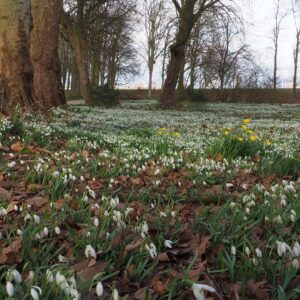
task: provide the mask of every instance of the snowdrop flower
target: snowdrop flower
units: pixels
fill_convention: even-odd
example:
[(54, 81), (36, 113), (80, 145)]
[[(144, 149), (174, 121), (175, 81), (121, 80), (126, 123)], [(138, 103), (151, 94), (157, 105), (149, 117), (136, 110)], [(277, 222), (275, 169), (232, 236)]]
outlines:
[(196, 284), (195, 282), (192, 286), (192, 290), (194, 295), (197, 300), (203, 300), (205, 299), (204, 294), (204, 290), (211, 292), (211, 293), (215, 293), (216, 291), (213, 287), (203, 284)]
[(52, 271), (48, 269), (46, 271), (46, 279), (48, 283), (52, 283), (54, 281), (54, 277)]
[(226, 183), (226, 188), (228, 189), (233, 187), (234, 185), (231, 183)]
[(293, 254), (297, 257), (299, 257), (300, 255), (300, 246), (298, 242), (295, 242), (293, 249)]
[(284, 194), (283, 196), (282, 194), (280, 202), (281, 206), (284, 206), (282, 207), (286, 206), (287, 202), (287, 198)]
[(150, 243), (149, 247), (147, 244), (145, 247), (148, 251), (150, 256), (152, 257), (150, 258), (155, 258), (157, 256), (157, 252), (156, 247), (153, 243)]
[(59, 255), (58, 258), (59, 262), (63, 263), (68, 262), (68, 260), (65, 256), (61, 255)]
[(10, 279), (9, 281), (14, 280), (15, 283), (20, 284), (22, 282), (22, 278), (20, 273), (15, 269), (11, 271), (9, 275)]
[(43, 232), (43, 236), (46, 237), (48, 236), (49, 232), (49, 231), (47, 227), (44, 227)]
[(102, 296), (103, 295), (103, 291), (104, 291), (102, 282), (98, 282), (96, 288), (96, 293), (98, 297)]
[(172, 243), (174, 243), (170, 240), (165, 240), (164, 243), (165, 247), (168, 248), (172, 248)]
[(246, 246), (245, 248), (245, 252), (249, 257), (250, 253), (250, 250), (248, 246)]
[(94, 218), (94, 225), (95, 227), (99, 227), (99, 220), (96, 216), (96, 218)]
[(171, 215), (174, 219), (176, 216), (176, 211), (171, 211)]
[(87, 245), (85, 250), (85, 254), (86, 258), (96, 258), (96, 252), (92, 246), (91, 245)]
[(231, 248), (231, 254), (235, 256), (236, 254), (236, 250), (235, 246), (232, 245)]
[(0, 208), (0, 217), (5, 217), (7, 214), (7, 210), (4, 208)]
[(167, 217), (167, 216), (164, 212), (160, 212), (160, 216), (163, 217)]
[[(33, 300), (39, 300), (39, 293), (40, 295), (42, 294), (42, 290), (38, 287), (37, 286), (33, 286), (32, 288), (31, 286), (31, 295)], [(37, 291), (38, 289), (38, 293)]]
[(297, 259), (293, 259), (292, 264), (292, 265), (295, 269), (299, 269), (299, 260)]
[(287, 251), (287, 250), (291, 252), (291, 247), (290, 249), (289, 245), (284, 242), (277, 241), (276, 244), (277, 242), (277, 252), (280, 257), (284, 255)]
[(262, 256), (262, 251), (258, 248), (255, 249), (256, 255), (257, 257), (261, 258)]
[(282, 224), (282, 218), (279, 214), (278, 216), (274, 217), (273, 221), (278, 224)]
[(35, 214), (33, 217), (34, 218), (34, 222), (37, 224), (41, 224), (40, 223), (41, 220), (39, 216)]
[(125, 217), (128, 217), (129, 213), (130, 214), (135, 210), (132, 208), (126, 208), (125, 213)]
[(14, 288), (13, 284), (9, 281), (7, 282), (6, 283), (6, 291), (9, 297), (13, 297), (14, 293)]
[(31, 283), (33, 281), (34, 277), (34, 272), (32, 271), (30, 271), (28, 275), (28, 279)]
[(55, 228), (55, 233), (58, 235), (60, 235), (61, 231), (59, 227), (57, 225)]
[(112, 296), (113, 296), (113, 300), (119, 300), (119, 294), (117, 289), (113, 289)]

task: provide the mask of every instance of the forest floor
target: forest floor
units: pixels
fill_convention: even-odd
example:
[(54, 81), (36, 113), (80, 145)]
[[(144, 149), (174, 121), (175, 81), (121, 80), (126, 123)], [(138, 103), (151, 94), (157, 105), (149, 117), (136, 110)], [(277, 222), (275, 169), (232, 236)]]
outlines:
[(168, 111), (155, 109), (155, 102), (146, 101), (126, 101), (118, 108), (106, 109), (75, 106), (54, 109), (47, 122), (40, 115), (21, 115), (17, 112), (9, 119), (0, 119), (0, 299), (196, 299), (229, 299), (300, 299), (300, 179), (300, 105), (202, 104), (198, 111)]

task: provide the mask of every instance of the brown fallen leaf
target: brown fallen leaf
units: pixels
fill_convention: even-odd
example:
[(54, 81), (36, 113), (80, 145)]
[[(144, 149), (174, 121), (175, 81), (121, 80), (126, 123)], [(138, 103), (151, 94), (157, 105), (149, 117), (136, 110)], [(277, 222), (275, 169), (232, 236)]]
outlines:
[(151, 281), (150, 285), (157, 294), (161, 296), (162, 295), (166, 294), (168, 290), (168, 284), (162, 282), (160, 278), (156, 276), (152, 278)]
[(31, 205), (34, 210), (38, 210), (47, 205), (48, 204), (48, 200), (42, 197), (37, 196), (32, 198), (31, 198), (26, 201), (27, 203), (27, 204)]
[(7, 264), (12, 265), (18, 263), (20, 263), (23, 259), (20, 249), (21, 250), (23, 243), (23, 242), (21, 237), (16, 237), (12, 244), (6, 247), (4, 247), (0, 253), (0, 265), (5, 265)]
[(65, 200), (63, 199), (58, 199), (57, 201), (56, 199), (55, 205), (56, 209), (60, 210), (61, 209), (62, 209), (65, 203)]
[(83, 261), (78, 263), (72, 266), (71, 268), (77, 275), (80, 279), (81, 281), (85, 282), (90, 280), (97, 275), (103, 272), (104, 272), (108, 265), (108, 263), (103, 261), (98, 262), (95, 264), (91, 266), (89, 266), (90, 262), (90, 260), (85, 260)]
[(81, 152), (81, 156), (85, 158), (88, 158), (90, 155), (88, 151), (86, 150), (82, 150)]
[(10, 192), (9, 192), (5, 189), (1, 187), (0, 188), (0, 201), (2, 200), (6, 201), (10, 200), (12, 195), (11, 194)]
[(10, 147), (11, 150), (15, 152), (20, 152), (24, 149), (24, 145), (19, 142), (12, 144)]

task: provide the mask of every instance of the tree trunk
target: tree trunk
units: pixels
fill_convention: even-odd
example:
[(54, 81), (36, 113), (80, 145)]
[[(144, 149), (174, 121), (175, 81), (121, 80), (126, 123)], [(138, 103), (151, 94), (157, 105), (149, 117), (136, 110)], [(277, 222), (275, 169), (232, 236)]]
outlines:
[(86, 104), (91, 105), (90, 88), (90, 83), (88, 71), (88, 64), (87, 51), (84, 40), (74, 31), (71, 29), (69, 32), (70, 41), (75, 53), (76, 65), (77, 65), (80, 83), (81, 94), (84, 99), (86, 103)]
[(167, 106), (169, 106), (173, 105), (174, 100), (176, 91), (176, 88), (178, 80), (180, 69), (182, 62), (184, 59), (184, 46), (179, 46), (181, 47), (177, 47), (171, 48), (171, 56), (169, 64), (167, 70), (167, 74), (161, 96), (160, 100)]
[(149, 67), (149, 75), (148, 90), (148, 97), (151, 98), (152, 96), (152, 91), (153, 75), (153, 66)]
[(33, 106), (35, 103), (35, 99), (33, 91), (33, 69), (30, 61), (29, 46), (29, 41), (30, 31), (32, 26), (31, 21), (31, 5), (30, 0), (17, 0), (13, 1), (9, 0), (1, 0), (0, 5), (0, 90), (2, 90), (2, 94), (0, 108), (3, 112), (10, 112), (16, 105), (27, 106)]
[(278, 49), (278, 37), (276, 37), (275, 44), (274, 57), (274, 61), (273, 78), (273, 89), (276, 90), (277, 88), (277, 65)]
[(298, 63), (299, 54), (300, 38), (300, 31), (298, 31), (296, 37), (296, 44), (294, 56), (294, 67), (293, 84), (293, 96), (296, 97), (297, 87), (297, 81)]
[(35, 93), (38, 100), (40, 102), (47, 106), (54, 106), (64, 104), (66, 104), (63, 87), (61, 81), (61, 68), (58, 51), (59, 24), (62, 11), (62, 0), (32, 0), (33, 29), (31, 33), (31, 57), (34, 70), (34, 77), (33, 77)]

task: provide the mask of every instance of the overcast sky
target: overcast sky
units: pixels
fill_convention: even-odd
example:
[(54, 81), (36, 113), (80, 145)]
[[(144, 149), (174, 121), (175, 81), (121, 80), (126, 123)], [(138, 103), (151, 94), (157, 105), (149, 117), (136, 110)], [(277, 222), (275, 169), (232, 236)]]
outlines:
[[(244, 5), (241, 5), (241, 8), (243, 16), (246, 21), (246, 41), (253, 53), (262, 64), (272, 70), (273, 62), (273, 46), (271, 38), (272, 36), (272, 28), (274, 27), (275, 19), (275, 0), (238, 0), (240, 4), (244, 1)], [(280, 35), (278, 63), (278, 74), (284, 87), (288, 87), (291, 86), (293, 71), (293, 50), (295, 46), (295, 25), (293, 16), (290, 12), (290, 15), (286, 16), (282, 23)], [(145, 66), (141, 67), (142, 74), (134, 80), (133, 85), (134, 87), (141, 86), (147, 86), (147, 72), (145, 72)], [(290, 0), (281, 0), (282, 14), (291, 8)], [(157, 64), (154, 78), (154, 82), (159, 86), (160, 84), (160, 65)]]

